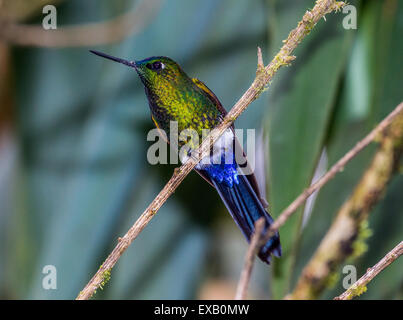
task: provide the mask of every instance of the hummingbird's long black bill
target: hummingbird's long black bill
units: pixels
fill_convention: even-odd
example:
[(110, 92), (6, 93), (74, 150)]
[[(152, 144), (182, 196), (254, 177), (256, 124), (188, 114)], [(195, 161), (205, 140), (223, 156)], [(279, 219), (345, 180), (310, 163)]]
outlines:
[(92, 53), (99, 56), (116, 62), (121, 63), (130, 67), (136, 68), (136, 64), (135, 61), (130, 61), (112, 56), (98, 51), (92, 50), (88, 50)]

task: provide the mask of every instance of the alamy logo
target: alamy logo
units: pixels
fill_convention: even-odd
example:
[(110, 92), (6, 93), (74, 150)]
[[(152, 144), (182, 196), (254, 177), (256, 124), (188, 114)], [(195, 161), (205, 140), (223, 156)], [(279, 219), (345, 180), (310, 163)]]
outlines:
[(351, 5), (348, 5), (343, 7), (343, 14), (347, 14), (346, 15), (343, 19), (342, 26), (343, 24), (343, 28), (347, 30), (352, 29), (354, 30), (357, 29), (357, 10), (355, 6)]
[(45, 265), (42, 270), (42, 274), (44, 274), (45, 275), (42, 280), (42, 285), (43, 289), (48, 290), (53, 290), (57, 289), (57, 271), (55, 266), (53, 265)]
[[(178, 133), (178, 123), (175, 121), (171, 121), (169, 131), (169, 139), (166, 132), (160, 129), (153, 129), (148, 132), (147, 141), (155, 142), (147, 149), (147, 159), (149, 163), (153, 165), (160, 164), (177, 164), (180, 162), (184, 163), (190, 157), (196, 157), (195, 151), (209, 135), (211, 131), (210, 129), (203, 129), (201, 135), (196, 130), (189, 128)], [(255, 166), (255, 129), (249, 129), (245, 130), (241, 129), (227, 129), (220, 138), (217, 139), (213, 146), (209, 155), (202, 157), (198, 166), (201, 168), (206, 165), (215, 164), (232, 164), (236, 162), (238, 166), (238, 173), (246, 175), (253, 173)], [(243, 146), (245, 141), (245, 153)], [(169, 145), (166, 143), (169, 140)], [(246, 157), (247, 153), (248, 159)]]
[(351, 265), (345, 265), (342, 271), (346, 276), (343, 277), (343, 281), (342, 282), (343, 288), (347, 290), (349, 288), (357, 281), (357, 271), (355, 266)]
[(53, 5), (47, 5), (43, 7), (42, 12), (42, 13), (47, 15), (42, 19), (42, 25), (45, 30), (48, 30), (57, 29), (57, 11), (55, 6)]

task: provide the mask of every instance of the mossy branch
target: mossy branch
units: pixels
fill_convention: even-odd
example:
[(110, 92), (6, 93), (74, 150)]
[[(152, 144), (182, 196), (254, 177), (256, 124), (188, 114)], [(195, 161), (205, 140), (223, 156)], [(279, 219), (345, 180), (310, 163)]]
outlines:
[(357, 296), (358, 296), (367, 291), (366, 285), (371, 281), (382, 271), (403, 254), (403, 241), (402, 241), (394, 248), (383, 258), (375, 265), (371, 268), (369, 268), (365, 274), (358, 280), (348, 289), (343, 293), (333, 300), (350, 300)]
[[(328, 287), (329, 279), (346, 259), (358, 257), (366, 251), (366, 245), (365, 240), (371, 235), (368, 227), (367, 218), (373, 207), (382, 197), (385, 192), (388, 183), (396, 170), (403, 151), (403, 112), (400, 112), (393, 121), (376, 139), (379, 143), (379, 147), (367, 169), (350, 197), (342, 206), (338, 212), (330, 228), (320, 244), (313, 257), (305, 267), (294, 291), (286, 298), (295, 299), (315, 299)], [(399, 105), (403, 111), (403, 102)]]
[(203, 157), (208, 154), (213, 144), (224, 132), (246, 109), (265, 89), (276, 73), (282, 66), (286, 66), (295, 58), (292, 53), (305, 36), (309, 33), (313, 26), (328, 13), (338, 9), (345, 4), (339, 1), (331, 0), (317, 0), (313, 9), (305, 13), (302, 20), (295, 29), (291, 31), (279, 52), (267, 66), (263, 67), (262, 51), (258, 50), (258, 69), (256, 77), (251, 85), (248, 89), (228, 113), (221, 123), (204, 139), (199, 148), (193, 152), (188, 161), (176, 170), (171, 178), (157, 196), (129, 230), (120, 240), (114, 249), (93, 277), (77, 297), (79, 300), (91, 298), (94, 293), (104, 280), (103, 277), (104, 270), (111, 270), (117, 262), (123, 253), (150, 221), (169, 197)]

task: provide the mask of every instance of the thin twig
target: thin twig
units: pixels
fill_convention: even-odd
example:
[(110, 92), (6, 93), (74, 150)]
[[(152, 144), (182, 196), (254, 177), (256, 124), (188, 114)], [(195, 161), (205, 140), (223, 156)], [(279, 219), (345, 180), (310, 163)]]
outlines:
[(246, 296), (248, 286), (250, 279), (255, 257), (259, 249), (257, 245), (259, 243), (265, 223), (264, 218), (261, 218), (256, 221), (255, 226), (255, 230), (251, 240), (251, 244), (248, 248), (247, 253), (245, 257), (245, 263), (241, 273), (240, 279), (236, 291), (235, 300), (244, 300)]
[(366, 291), (366, 285), (375, 277), (382, 271), (403, 254), (403, 241), (402, 241), (375, 265), (371, 268), (368, 268), (366, 273), (358, 280), (348, 289), (343, 293), (337, 297), (334, 298), (334, 300), (350, 300), (356, 296), (360, 295)]
[(382, 199), (389, 183), (395, 173), (403, 153), (403, 111), (396, 116), (388, 127), (377, 139), (379, 146), (370, 164), (362, 176), (351, 194), (338, 211), (330, 227), (310, 260), (304, 268), (294, 290), (287, 298), (292, 299), (317, 299), (323, 291), (330, 286), (332, 276), (336, 273), (339, 266), (347, 259), (356, 259), (367, 250), (366, 239), (371, 235), (368, 226), (368, 218), (375, 204)]
[[(300, 206), (304, 203), (311, 194), (320, 189), (328, 182), (339, 172), (343, 170), (344, 166), (362, 150), (368, 145), (381, 133), (388, 127), (399, 114), (403, 113), (403, 101), (363, 139), (360, 141), (349, 151), (325, 174), (316, 182), (306, 189), (283, 211), (270, 227), (259, 243), (251, 243), (249, 247), (248, 252), (251, 250), (258, 250), (255, 248), (250, 248), (254, 246), (259, 248), (266, 243), (297, 209)], [(252, 259), (256, 258), (253, 255)]]
[(107, 21), (74, 26), (64, 26), (54, 30), (46, 30), (41, 26), (23, 24), (19, 24), (12, 22), (4, 22), (0, 23), (0, 39), (8, 43), (16, 45), (25, 46), (54, 47), (65, 47), (92, 46), (116, 43), (133, 34), (140, 31), (145, 25), (152, 21), (152, 15), (156, 13), (156, 9), (161, 5), (161, 0), (143, 0), (136, 8), (129, 12)]
[[(283, 46), (268, 66), (266, 66), (263, 70), (258, 66), (256, 77), (251, 85), (248, 89), (228, 113), (220, 124), (204, 139), (199, 147), (192, 155), (185, 164), (175, 170), (174, 174), (162, 190), (119, 242), (115, 248), (83, 290), (79, 294), (77, 299), (89, 299), (104, 281), (105, 276), (110, 274), (110, 272), (122, 254), (149, 222), (155, 214), (183, 180), (203, 157), (208, 154), (213, 144), (224, 132), (263, 91), (274, 75), (281, 67), (290, 64), (295, 57), (290, 55), (301, 41), (324, 15), (340, 8), (345, 4), (343, 2), (332, 0), (318, 0), (312, 10), (305, 13), (302, 20), (295, 29), (291, 31)], [(258, 50), (258, 59), (259, 63), (262, 61), (261, 52), (262, 51)]]
[(389, 126), (396, 116), (403, 111), (403, 102), (402, 102), (383, 120), (364, 138), (360, 141), (349, 151), (324, 175), (316, 182), (306, 189), (283, 211), (271, 226), (262, 240), (261, 244), (264, 243), (274, 235), (274, 234), (296, 210), (300, 206), (304, 203), (311, 194), (320, 189), (339, 172), (341, 172), (347, 163), (368, 145), (383, 131)]

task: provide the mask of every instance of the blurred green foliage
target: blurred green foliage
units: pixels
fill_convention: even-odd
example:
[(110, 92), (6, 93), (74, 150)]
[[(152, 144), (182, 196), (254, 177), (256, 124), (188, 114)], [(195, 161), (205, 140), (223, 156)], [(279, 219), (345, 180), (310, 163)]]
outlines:
[[(147, 25), (138, 33), (115, 45), (61, 49), (12, 47), (12, 73), (13, 115), (11, 127), (0, 141), (0, 297), (30, 299), (73, 299), (92, 276), (115, 245), (118, 237), (124, 234), (169, 178), (174, 166), (150, 166), (145, 156), (149, 145), (145, 137), (152, 124), (142, 85), (133, 70), (91, 56), (87, 49), (98, 49), (127, 59), (140, 59), (155, 55), (166, 55), (178, 61), (187, 73), (204, 81), (215, 93), (228, 110), (254, 79), (256, 67), (256, 46), (262, 46), (266, 64), (314, 1), (234, 0), (214, 1), (165, 0)], [(348, 31), (342, 27), (343, 13), (332, 14), (319, 23), (297, 49), (295, 62), (276, 75), (269, 90), (251, 105), (236, 123), (236, 127), (263, 129), (267, 191), (272, 215), (277, 216), (311, 181), (320, 156), (326, 150), (328, 168), (402, 100), (403, 4), (397, 0), (350, 1), (358, 9), (358, 29)], [(224, 278), (236, 284), (241, 268), (246, 244), (214, 190), (192, 172), (127, 251), (112, 271), (111, 279), (94, 298), (111, 299), (174, 299), (197, 298), (206, 282)], [(330, 225), (334, 214), (351, 192), (376, 148), (371, 146), (354, 159), (336, 178), (321, 190), (313, 207), (302, 225), (303, 208), (293, 216), (280, 231), (285, 256), (269, 267), (258, 262), (251, 287), (254, 298), (282, 298), (292, 287)], [(374, 235), (368, 240), (369, 250), (356, 261), (348, 262), (357, 266), (359, 275), (375, 263), (401, 239), (403, 227), (402, 200), (403, 177), (400, 171), (392, 181), (383, 199), (370, 214), (369, 226)], [(139, 1), (57, 1), (58, 26), (108, 19), (131, 9)], [(368, 291), (360, 299), (402, 298), (402, 261), (398, 261), (368, 285)], [(42, 268), (49, 264), (57, 267), (57, 290), (44, 290)], [(344, 290), (339, 282), (322, 297), (330, 298)], [(41, 11), (29, 18), (29, 23), (41, 23)]]

